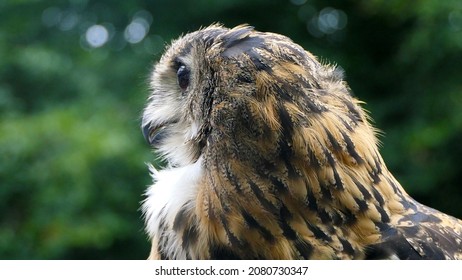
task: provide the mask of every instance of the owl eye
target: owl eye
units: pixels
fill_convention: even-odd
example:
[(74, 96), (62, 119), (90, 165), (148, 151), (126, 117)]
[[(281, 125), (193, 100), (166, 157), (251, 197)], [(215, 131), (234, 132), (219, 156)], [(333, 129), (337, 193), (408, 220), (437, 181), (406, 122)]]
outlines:
[(177, 76), (178, 82), (179, 87), (184, 91), (186, 90), (189, 85), (190, 81), (190, 72), (188, 68), (184, 65), (182, 65), (178, 68), (177, 72)]

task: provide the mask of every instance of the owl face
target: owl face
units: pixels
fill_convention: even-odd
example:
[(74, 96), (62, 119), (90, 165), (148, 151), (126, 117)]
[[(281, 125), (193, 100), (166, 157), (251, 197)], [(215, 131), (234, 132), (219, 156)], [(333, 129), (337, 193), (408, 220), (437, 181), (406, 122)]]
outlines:
[(214, 70), (208, 66), (207, 53), (210, 48), (214, 38), (219, 34), (225, 32), (225, 29), (218, 26), (214, 26), (188, 34), (172, 43), (155, 67), (151, 79), (151, 94), (148, 99), (148, 103), (144, 111), (142, 122), (142, 130), (147, 141), (160, 155), (164, 157), (171, 166), (183, 166), (197, 161), (203, 146), (208, 127), (207, 116), (208, 108), (212, 93), (215, 87)]

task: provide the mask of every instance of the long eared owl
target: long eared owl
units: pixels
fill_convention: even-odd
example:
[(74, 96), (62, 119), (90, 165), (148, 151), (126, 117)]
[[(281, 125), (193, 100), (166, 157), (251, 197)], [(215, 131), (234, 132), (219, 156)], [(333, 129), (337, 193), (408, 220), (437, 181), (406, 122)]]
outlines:
[(409, 196), (388, 170), (378, 150), (376, 134), (358, 100), (352, 96), (340, 70), (333, 66), (323, 65), (312, 54), (282, 35), (254, 31), (252, 27), (244, 25), (229, 29), (216, 24), (174, 40), (154, 68), (151, 78), (151, 91), (142, 118), (143, 133), (148, 142), (168, 164), (160, 171), (150, 167), (154, 182), (147, 191), (143, 206), (147, 231), (152, 243), (150, 259), (450, 259), (462, 259), (462, 221), (418, 203)]

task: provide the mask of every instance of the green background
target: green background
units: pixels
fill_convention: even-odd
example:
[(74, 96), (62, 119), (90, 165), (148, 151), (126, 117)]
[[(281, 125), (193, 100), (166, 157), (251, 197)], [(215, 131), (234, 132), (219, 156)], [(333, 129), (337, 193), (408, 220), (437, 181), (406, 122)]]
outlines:
[(139, 128), (141, 112), (148, 93), (148, 78), (150, 70), (167, 43), (181, 34), (218, 21), (230, 27), (243, 23), (251, 24), (259, 30), (281, 33), (288, 36), (326, 62), (339, 64), (345, 71), (347, 79), (355, 95), (366, 102), (365, 106), (375, 120), (375, 125), (383, 131), (381, 152), (390, 169), (410, 194), (422, 202), (458, 217), (462, 217), (461, 159), (462, 153), (462, 0), (432, 0), (410, 1), (395, 0), (333, 1), (310, 0), (138, 1), (46, 1), (4, 0), (0, 3), (0, 259), (144, 259), (148, 256), (149, 247), (139, 209), (144, 191), (150, 180), (145, 163), (154, 161), (154, 157), (145, 143)]

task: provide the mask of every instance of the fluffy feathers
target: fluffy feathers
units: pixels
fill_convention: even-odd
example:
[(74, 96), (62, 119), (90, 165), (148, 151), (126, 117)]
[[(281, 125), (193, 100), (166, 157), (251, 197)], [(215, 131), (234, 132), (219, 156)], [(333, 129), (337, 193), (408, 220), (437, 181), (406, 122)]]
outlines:
[(143, 117), (142, 126), (147, 140), (168, 162), (167, 168), (156, 173), (143, 206), (146, 216), (147, 231), (152, 241), (151, 259), (361, 259), (379, 258), (400, 259), (462, 259), (462, 222), (416, 202), (407, 194), (386, 167), (378, 150), (375, 132), (358, 100), (352, 97), (340, 71), (333, 66), (323, 65), (312, 55), (286, 37), (277, 34), (257, 32), (245, 25), (230, 29), (214, 25), (186, 35), (173, 42), (154, 69), (151, 81), (152, 90)]

